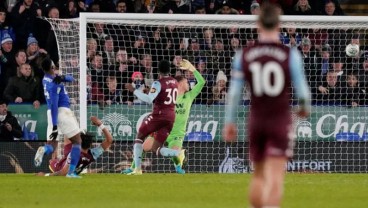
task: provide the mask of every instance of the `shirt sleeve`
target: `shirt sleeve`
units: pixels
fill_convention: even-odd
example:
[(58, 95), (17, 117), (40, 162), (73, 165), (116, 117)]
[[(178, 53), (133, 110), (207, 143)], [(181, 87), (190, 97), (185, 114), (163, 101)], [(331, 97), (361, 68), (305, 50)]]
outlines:
[(152, 85), (150, 91), (148, 95), (144, 93), (140, 90), (136, 89), (134, 92), (134, 96), (135, 95), (141, 100), (147, 103), (152, 104), (154, 100), (157, 96), (161, 90), (161, 85), (159, 81), (154, 81)]
[(59, 123), (57, 122), (58, 118), (58, 105), (59, 99), (60, 87), (57, 85), (53, 83), (49, 83), (49, 87), (47, 89), (49, 95), (48, 102), (50, 103), (50, 107), (52, 120), (52, 125), (55, 126)]
[(234, 123), (235, 121), (235, 114), (237, 110), (241, 96), (242, 91), (244, 83), (244, 76), (242, 66), (242, 51), (237, 51), (234, 58), (233, 63), (231, 78), (230, 88), (227, 96), (227, 100), (225, 110), (225, 123)]
[(99, 146), (91, 149), (90, 151), (95, 161), (96, 159), (97, 161), (97, 157), (98, 158), (103, 154), (104, 150), (100, 144)]
[(64, 81), (67, 82), (73, 82), (74, 80), (73, 76), (69, 75), (65, 75), (64, 77)]
[(197, 82), (197, 83), (193, 88), (193, 89), (188, 92), (188, 94), (193, 101), (197, 95), (198, 97), (198, 95), (202, 90), (206, 82), (202, 75), (196, 70), (193, 73), (195, 78)]
[(303, 72), (304, 72), (303, 67), (303, 61), (301, 55), (297, 49), (292, 49), (290, 52), (289, 67), (292, 80), (293, 84), (295, 88), (296, 95), (301, 105), (303, 105), (308, 109), (310, 109), (310, 91)]

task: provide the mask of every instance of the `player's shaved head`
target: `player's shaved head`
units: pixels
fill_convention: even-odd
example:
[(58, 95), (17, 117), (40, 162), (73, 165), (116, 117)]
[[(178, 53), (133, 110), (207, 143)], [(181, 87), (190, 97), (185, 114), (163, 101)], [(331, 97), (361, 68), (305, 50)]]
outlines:
[(170, 70), (171, 66), (169, 61), (167, 60), (161, 60), (159, 63), (158, 69), (159, 67), (159, 71), (161, 74), (165, 74), (165, 75), (170, 73)]
[(279, 6), (271, 3), (266, 2), (262, 4), (258, 22), (259, 22), (259, 25), (265, 30), (273, 30), (277, 28), (278, 28), (280, 22), (279, 18), (279, 14), (280, 12), (278, 7)]

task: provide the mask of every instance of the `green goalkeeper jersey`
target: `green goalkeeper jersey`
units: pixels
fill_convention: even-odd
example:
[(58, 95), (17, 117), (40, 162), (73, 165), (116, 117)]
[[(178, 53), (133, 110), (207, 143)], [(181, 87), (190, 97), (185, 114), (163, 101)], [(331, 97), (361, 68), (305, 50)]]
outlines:
[(200, 73), (196, 70), (193, 73), (196, 79), (197, 83), (191, 90), (187, 92), (182, 95), (177, 96), (175, 112), (176, 114), (174, 125), (170, 133), (170, 137), (184, 137), (186, 133), (187, 122), (188, 120), (192, 104), (197, 95), (200, 93), (205, 84), (205, 80)]

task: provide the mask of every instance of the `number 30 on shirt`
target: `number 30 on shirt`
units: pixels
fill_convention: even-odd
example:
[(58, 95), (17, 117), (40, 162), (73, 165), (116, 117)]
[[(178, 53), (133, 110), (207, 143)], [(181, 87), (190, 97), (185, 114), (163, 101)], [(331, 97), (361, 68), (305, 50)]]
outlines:
[(166, 105), (175, 104), (176, 104), (176, 100), (178, 92), (177, 88), (172, 89), (170, 88), (168, 89), (167, 89), (164, 91), (168, 94), (167, 95), (168, 100), (165, 100), (164, 104)]

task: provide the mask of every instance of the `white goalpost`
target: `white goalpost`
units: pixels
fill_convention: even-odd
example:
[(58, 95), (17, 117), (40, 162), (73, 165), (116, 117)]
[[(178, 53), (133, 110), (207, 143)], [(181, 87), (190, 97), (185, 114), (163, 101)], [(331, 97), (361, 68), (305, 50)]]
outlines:
[[(243, 95), (238, 112), (237, 122), (239, 130), (238, 142), (229, 145), (222, 141), (221, 132), (224, 122), (224, 103), (227, 87), (230, 81), (231, 61), (236, 49), (254, 44), (257, 39), (256, 16), (235, 15), (132, 14), (96, 13), (80, 13), (79, 20), (47, 19), (55, 32), (59, 48), (60, 66), (64, 74), (72, 74), (79, 81), (68, 86), (68, 91), (74, 103), (73, 108), (79, 117), (81, 127), (95, 133), (98, 141), (102, 139), (101, 133), (90, 125), (88, 119), (92, 115), (98, 116), (111, 131), (115, 141), (110, 150), (89, 169), (93, 172), (117, 173), (130, 166), (132, 159), (132, 143), (142, 120), (151, 110), (152, 106), (142, 103), (124, 88), (124, 83), (134, 83), (137, 89), (148, 88), (157, 75), (157, 63), (164, 58), (172, 62), (172, 75), (182, 75), (187, 77), (192, 87), (196, 82), (193, 76), (178, 69), (177, 64), (181, 59), (187, 59), (192, 62), (205, 78), (207, 82), (202, 92), (194, 102), (190, 115), (184, 147), (187, 151), (187, 162), (184, 168), (188, 173), (198, 172), (241, 173), (253, 171), (249, 158), (246, 125), (250, 101), (246, 88), (242, 89)], [(368, 138), (368, 98), (365, 94), (368, 86), (368, 18), (343, 16), (282, 16), (280, 42), (288, 47), (297, 47), (303, 55), (304, 71), (313, 94), (312, 116), (304, 121), (294, 117), (295, 131), (295, 157), (286, 164), (287, 170), (291, 172), (336, 172), (353, 173), (368, 172), (367, 142)], [(151, 153), (147, 153), (143, 165), (145, 172), (174, 172), (171, 160), (161, 158)], [(350, 44), (358, 45), (358, 50), (347, 53), (345, 47)], [(221, 85), (221, 81), (225, 81), (225, 87)]]

